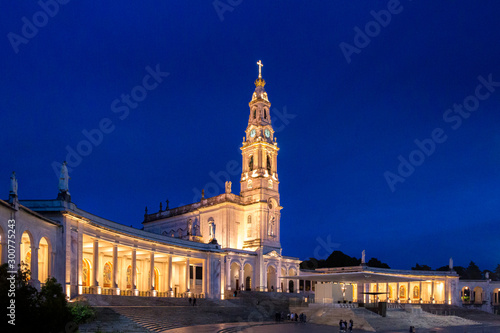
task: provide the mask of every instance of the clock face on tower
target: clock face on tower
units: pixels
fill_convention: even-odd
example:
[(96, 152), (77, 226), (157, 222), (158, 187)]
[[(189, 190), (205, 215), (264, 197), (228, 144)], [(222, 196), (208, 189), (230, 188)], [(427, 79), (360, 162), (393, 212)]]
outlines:
[(265, 129), (265, 135), (268, 139), (270, 137), (270, 133), (271, 134), (269, 129)]
[(255, 137), (256, 133), (256, 130), (254, 129), (252, 129), (250, 133), (250, 135), (252, 138)]

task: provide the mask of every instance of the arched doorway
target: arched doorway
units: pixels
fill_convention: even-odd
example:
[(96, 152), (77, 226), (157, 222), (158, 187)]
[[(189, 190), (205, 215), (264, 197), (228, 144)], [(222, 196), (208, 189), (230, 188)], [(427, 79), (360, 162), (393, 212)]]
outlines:
[(51, 246), (49, 241), (45, 236), (39, 241), (38, 258), (38, 276), (40, 283), (44, 284), (51, 274), (50, 269), (50, 260)]
[(105, 288), (109, 288), (111, 287), (112, 279), (112, 271), (113, 273), (112, 265), (110, 262), (106, 262), (104, 266), (103, 273), (103, 287)]
[(400, 287), (399, 294), (399, 298), (402, 300), (406, 300), (407, 296), (406, 291), (406, 286), (402, 285)]
[(231, 283), (230, 288), (233, 290), (239, 290), (241, 285), (240, 280), (239, 273), (240, 275), (240, 264), (236, 262), (232, 262), (230, 268), (230, 277)]
[(289, 293), (294, 293), (295, 291), (294, 286), (294, 282), (293, 280), (289, 280), (288, 285)]
[(91, 271), (91, 265), (89, 260), (85, 258), (85, 259), (82, 260), (82, 286), (85, 287), (89, 287), (91, 282), (90, 283)]
[(463, 303), (469, 303), (471, 300), (471, 289), (470, 291), (469, 287), (466, 286), (462, 288), (461, 293), (461, 299)]
[(275, 266), (269, 265), (267, 271), (267, 291), (269, 292), (276, 291), (277, 283), (277, 274)]
[(160, 273), (157, 267), (154, 267), (154, 274), (153, 289), (157, 291), (159, 291), (159, 285)]
[(475, 287), (473, 291), (473, 298), (474, 304), (482, 304), (483, 300), (483, 289), (480, 287)]
[(22, 266), (22, 269), (30, 271), (28, 274), (27, 279), (30, 280), (31, 278), (31, 269), (33, 261), (31, 250), (31, 248), (33, 244), (33, 238), (31, 234), (27, 231), (24, 231), (21, 237), (21, 250), (20, 248), (21, 253), (20, 258)]
[(247, 263), (247, 264), (244, 265), (245, 286), (244, 290), (245, 289), (247, 291), (251, 291), (252, 289), (252, 283), (253, 269), (251, 265)]

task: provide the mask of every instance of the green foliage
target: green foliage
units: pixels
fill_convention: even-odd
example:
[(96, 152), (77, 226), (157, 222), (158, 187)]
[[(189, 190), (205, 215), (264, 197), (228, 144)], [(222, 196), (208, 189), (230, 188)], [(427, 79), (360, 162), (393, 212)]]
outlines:
[(95, 317), (95, 313), (93, 309), (87, 304), (82, 303), (78, 302), (71, 305), (70, 306), (71, 316), (72, 314), (73, 319), (77, 324), (81, 324), (90, 321)]
[[(20, 266), (16, 274), (9, 274), (7, 263), (0, 267), (0, 307), (4, 309), (9, 305), (13, 298), (15, 301), (15, 327), (17, 332), (66, 332), (70, 328), (71, 332), (75, 332), (77, 328), (73, 321), (61, 284), (57, 283), (56, 278), (49, 278), (39, 292), (27, 282), (30, 273), (25, 266)], [(2, 320), (0, 326), (0, 332), (12, 331), (13, 326), (8, 324), (7, 320)], [(15, 296), (11, 297), (8, 296), (10, 288), (10, 280), (6, 280), (12, 276), (15, 278)]]
[(431, 271), (432, 270), (430, 266), (426, 265), (420, 265), (417, 263), (416, 262), (416, 266), (411, 268), (413, 270), (427, 271)]

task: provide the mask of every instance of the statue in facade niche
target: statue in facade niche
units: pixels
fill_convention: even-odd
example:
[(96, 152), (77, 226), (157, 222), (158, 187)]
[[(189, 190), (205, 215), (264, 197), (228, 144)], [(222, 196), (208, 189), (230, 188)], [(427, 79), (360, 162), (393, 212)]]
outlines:
[(271, 216), (268, 223), (268, 235), (270, 236), (274, 236), (274, 229), (275, 221), (275, 217), (276, 216), (272, 215)]
[(192, 235), (192, 219), (189, 219), (188, 222), (188, 229), (187, 227), (188, 231), (188, 235)]

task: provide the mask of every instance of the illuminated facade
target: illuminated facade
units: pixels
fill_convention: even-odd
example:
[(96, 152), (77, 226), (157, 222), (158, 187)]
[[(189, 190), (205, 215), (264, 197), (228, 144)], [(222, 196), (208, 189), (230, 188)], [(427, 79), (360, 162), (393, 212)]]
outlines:
[[(12, 175), (9, 201), (0, 201), (0, 257), (2, 264), (8, 260), (7, 236), (9, 220), (15, 220), (16, 240), (15, 261), (27, 264), (31, 271), (30, 280), (37, 287), (51, 275), (64, 285), (66, 293), (72, 297), (85, 293), (167, 297), (182, 297), (186, 296), (220, 298), (234, 290), (297, 292), (300, 260), (282, 256), (280, 241), (280, 202), (277, 163), (278, 148), (271, 122), (270, 105), (261, 74), (262, 65), (259, 60), (259, 76), (255, 83), (256, 87), (249, 104), (250, 112), (245, 138), (241, 148), (243, 163), (240, 195), (232, 193), (230, 181), (226, 183), (225, 193), (185, 206), (164, 210), (144, 216), (144, 231), (107, 220), (77, 207), (69, 195), (67, 166), (63, 165), (59, 182), (59, 194), (56, 200), (19, 200), (17, 196), (17, 179)], [(280, 276), (290, 276), (286, 280)]]

